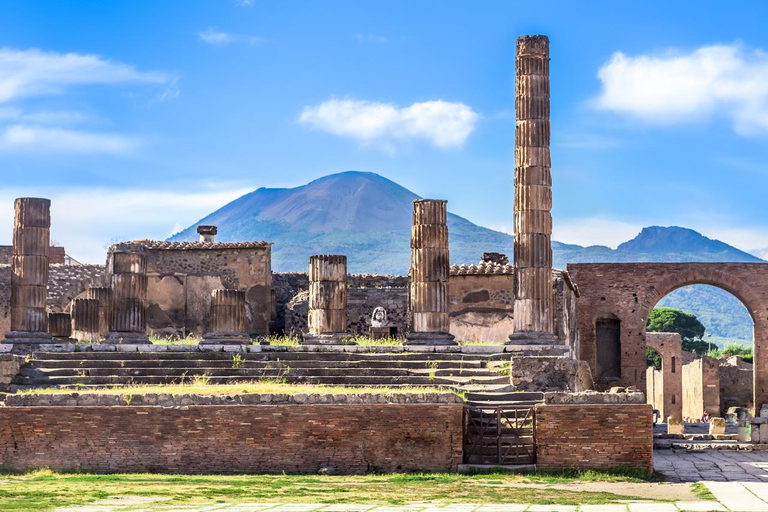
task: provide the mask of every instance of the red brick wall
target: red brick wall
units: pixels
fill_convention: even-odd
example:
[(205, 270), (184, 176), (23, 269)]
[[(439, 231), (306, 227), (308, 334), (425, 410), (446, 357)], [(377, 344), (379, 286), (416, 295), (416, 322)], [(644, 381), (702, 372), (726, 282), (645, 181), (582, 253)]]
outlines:
[(79, 470), (95, 472), (124, 472), (151, 471), (177, 473), (209, 473), (274, 472), (313, 473), (323, 466), (331, 466), (338, 474), (361, 473), (372, 471), (455, 470), (462, 459), (462, 404), (445, 404), (313, 405), (194, 406), (183, 409), (166, 409), (157, 407), (5, 407), (0, 412), (0, 464), (4, 469), (21, 470), (44, 467), (56, 470)]
[(569, 468), (590, 469), (606, 469), (619, 466), (641, 468), (651, 471), (653, 467), (652, 408), (650, 404), (607, 404), (603, 405), (579, 404), (575, 405), (550, 405), (536, 406), (536, 423), (535, 432), (537, 447), (537, 467), (548, 470)]

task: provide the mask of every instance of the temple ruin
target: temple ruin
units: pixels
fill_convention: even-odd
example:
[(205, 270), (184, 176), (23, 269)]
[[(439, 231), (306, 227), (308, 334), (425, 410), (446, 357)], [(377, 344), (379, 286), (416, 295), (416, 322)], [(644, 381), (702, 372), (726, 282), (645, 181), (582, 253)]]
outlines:
[[(346, 473), (380, 465), (385, 470), (453, 470), (461, 463), (536, 465), (543, 468), (652, 467), (652, 410), (669, 422), (670, 431), (707, 413), (716, 419), (738, 414), (740, 429), (768, 422), (768, 316), (768, 263), (661, 263), (569, 264), (565, 270), (552, 268), (549, 45), (547, 36), (523, 36), (517, 40), (513, 266), (505, 254), (484, 252), (477, 262), (450, 262), (446, 200), (414, 200), (410, 268), (408, 276), (347, 274), (347, 255), (312, 255), (306, 272), (273, 273), (270, 241), (217, 242), (217, 226), (198, 226), (198, 242), (138, 240), (114, 244), (107, 252), (106, 265), (70, 266), (50, 261), (50, 200), (24, 197), (16, 201), (13, 246), (9, 264), (0, 266), (0, 333), (3, 337), (0, 384), (6, 392), (38, 387), (119, 386), (131, 383), (177, 383), (203, 377), (214, 384), (263, 379), (344, 386), (437, 386), (465, 393), (466, 401), (427, 394), (397, 404), (398, 397), (364, 397), (355, 405), (342, 398), (305, 397), (302, 403), (269, 398), (185, 399), (190, 412), (179, 410), (173, 397), (155, 397), (142, 428), (168, 424), (183, 433), (191, 416), (217, 434), (237, 431), (245, 439), (253, 414), (271, 406), (284, 423), (268, 417), (255, 422), (265, 440), (281, 427), (301, 439), (301, 425), (313, 431), (316, 438), (340, 443), (370, 443), (365, 434), (384, 424), (386, 440), (401, 435), (412, 441), (416, 455), (401, 466), (388, 455), (359, 461), (360, 449), (339, 463)], [(680, 335), (646, 333), (648, 315), (663, 295), (688, 284), (711, 284), (731, 292), (745, 304), (754, 321), (754, 363), (715, 360), (682, 352)], [(244, 471), (237, 447), (259, 459), (259, 469), (312, 472), (323, 457), (332, 457), (337, 447), (316, 453), (294, 467), (262, 457), (259, 446), (233, 444), (194, 445), (203, 454), (193, 471)], [(60, 414), (52, 401), (38, 408), (60, 431), (62, 446), (74, 446), (86, 436), (70, 427), (79, 418), (70, 411)], [(166, 445), (155, 444), (145, 455), (159, 470), (191, 469), (173, 465)], [(0, 452), (0, 463), (17, 470), (42, 461), (34, 455), (25, 458)], [(118, 470), (146, 470), (141, 460), (110, 452), (106, 454), (121, 461)], [(288, 458), (313, 452), (323, 441), (290, 448), (275, 442)], [(322, 426), (339, 418), (351, 425), (343, 438)], [(510, 432), (504, 446), (483, 434), (502, 426)], [(649, 346), (661, 354), (661, 368), (647, 368), (646, 350)], [(67, 453), (58, 451), (44, 465), (63, 469)], [(234, 402), (241, 405), (232, 424), (220, 410)], [(5, 403), (27, 407), (33, 399), (11, 395)], [(11, 421), (26, 422), (23, 410), (8, 406)], [(378, 344), (354, 344), (351, 337), (377, 337)], [(119, 411), (114, 420), (133, 425), (132, 413)], [(89, 407), (79, 396), (63, 402), (73, 407)], [(163, 342), (168, 336), (190, 341), (178, 344)], [(284, 345), (269, 336), (288, 336)]]

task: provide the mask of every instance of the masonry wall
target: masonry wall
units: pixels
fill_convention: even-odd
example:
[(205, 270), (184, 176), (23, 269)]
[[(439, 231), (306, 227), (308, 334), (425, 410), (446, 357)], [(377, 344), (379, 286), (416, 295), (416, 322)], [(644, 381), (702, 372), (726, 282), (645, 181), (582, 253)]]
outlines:
[(688, 421), (699, 421), (706, 410), (711, 416), (716, 417), (721, 415), (720, 402), (719, 360), (707, 357), (701, 357), (683, 365), (682, 385), (683, 389), (683, 418)]
[(4, 407), (0, 416), (0, 467), (7, 470), (26, 470), (43, 467), (55, 470), (74, 470), (96, 472), (236, 473), (270, 472), (315, 473), (323, 466), (331, 466), (337, 474), (357, 474), (373, 471), (455, 471), (462, 460), (462, 404), (383, 404), (378, 405), (309, 405), (191, 406), (184, 408), (138, 407)]
[(720, 409), (723, 414), (731, 407), (746, 407), (752, 409), (754, 408), (753, 397), (753, 365), (744, 361), (737, 357), (731, 357), (726, 361), (722, 361), (718, 369), (720, 393)]
[[(47, 302), (47, 307), (50, 312), (66, 312), (71, 301), (91, 286), (106, 286), (105, 265), (74, 265), (52, 264), (49, 268), (49, 276)], [(10, 265), (0, 265), (0, 339), (4, 339), (4, 334), (10, 330), (10, 278), (11, 274)]]
[(539, 405), (535, 407), (536, 420), (537, 468), (551, 470), (568, 468), (591, 469), (606, 469), (616, 467), (633, 467), (651, 471), (653, 467), (652, 409), (649, 404), (577, 404), (573, 405)]
[(149, 330), (165, 335), (190, 334), (199, 336), (206, 332), (210, 321), (211, 291), (224, 288), (241, 290), (246, 292), (246, 328), (251, 335), (268, 335), (272, 312), (271, 297), (272, 281), (270, 244), (261, 243), (222, 244), (217, 248), (206, 247), (206, 244), (186, 243), (184, 249), (170, 249), (180, 244), (158, 242), (117, 244), (110, 249), (110, 254), (115, 251), (143, 252), (146, 256), (148, 280), (147, 303), (147, 326)]

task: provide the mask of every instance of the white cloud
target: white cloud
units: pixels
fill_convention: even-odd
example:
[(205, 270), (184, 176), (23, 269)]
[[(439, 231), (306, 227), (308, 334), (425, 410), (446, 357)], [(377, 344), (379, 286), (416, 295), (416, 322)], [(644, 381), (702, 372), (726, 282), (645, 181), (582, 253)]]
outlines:
[(198, 33), (198, 38), (208, 44), (216, 46), (226, 46), (233, 43), (243, 43), (251, 45), (255, 45), (262, 42), (262, 38), (255, 36), (229, 33), (212, 29), (208, 29)]
[(649, 123), (668, 124), (695, 121), (722, 115), (732, 121), (734, 130), (743, 135), (768, 134), (768, 54), (761, 50), (747, 50), (741, 44), (735, 44), (705, 46), (688, 53), (672, 51), (659, 55), (628, 56), (618, 51), (597, 72), (603, 88), (593, 104), (600, 109), (633, 116)]
[[(16, 197), (26, 196), (37, 197), (49, 197), (52, 201), (52, 218), (51, 237), (63, 245), (71, 256), (84, 263), (103, 263), (106, 258), (106, 246), (118, 240), (145, 239), (165, 239), (181, 226), (185, 227), (193, 224), (208, 214), (251, 190), (238, 187), (196, 191), (162, 190), (134, 190), (86, 187), (88, 188), (19, 190), (0, 189), (0, 244), (10, 244), (13, 219), (13, 202)], [(120, 208), (89, 208), (83, 206), (92, 200), (105, 201), (113, 205), (119, 204)]]
[(554, 219), (552, 239), (567, 244), (576, 244), (584, 246), (601, 245), (615, 248), (620, 244), (637, 236), (643, 227), (638, 224), (604, 218), (592, 217), (593, 218)]
[(366, 145), (377, 142), (387, 147), (397, 140), (414, 139), (425, 139), (440, 148), (461, 147), (474, 129), (479, 116), (467, 104), (447, 102), (442, 100), (415, 103), (407, 107), (399, 107), (393, 104), (359, 100), (351, 98), (339, 99), (333, 98), (315, 106), (305, 106), (299, 118), (299, 122), (311, 128), (341, 136), (354, 138)]
[(47, 152), (70, 153), (88, 153), (123, 154), (131, 152), (139, 146), (139, 141), (132, 138), (120, 135), (95, 133), (57, 128), (51, 128), (29, 125), (11, 125), (0, 131), (0, 152), (21, 152), (40, 153)]
[(768, 260), (768, 247), (765, 248), (751, 251), (752, 254), (764, 260)]
[(389, 39), (386, 37), (373, 34), (369, 33), (356, 33), (355, 38), (361, 43), (368, 42), (372, 42), (376, 43), (385, 44), (389, 42)]
[(108, 60), (98, 55), (88, 54), (45, 52), (37, 49), (21, 50), (2, 48), (0, 52), (0, 103), (7, 103), (21, 98), (62, 93), (66, 87), (81, 85), (130, 83), (163, 84), (173, 81), (173, 77), (161, 72), (142, 72), (129, 65)]

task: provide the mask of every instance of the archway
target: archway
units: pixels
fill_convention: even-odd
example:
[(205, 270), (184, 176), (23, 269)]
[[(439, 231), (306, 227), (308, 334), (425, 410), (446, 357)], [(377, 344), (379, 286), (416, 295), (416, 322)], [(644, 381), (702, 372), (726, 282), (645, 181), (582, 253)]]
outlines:
[(597, 374), (597, 319), (610, 313), (620, 320), (621, 372), (621, 385), (634, 385), (644, 390), (646, 383), (646, 321), (651, 311), (663, 297), (677, 289), (690, 285), (701, 284), (716, 286), (734, 295), (747, 309), (754, 323), (754, 403), (758, 406), (768, 401), (768, 264), (762, 263), (624, 263), (620, 264), (569, 264), (567, 269), (582, 294), (578, 302), (580, 347), (580, 358), (588, 362)]

